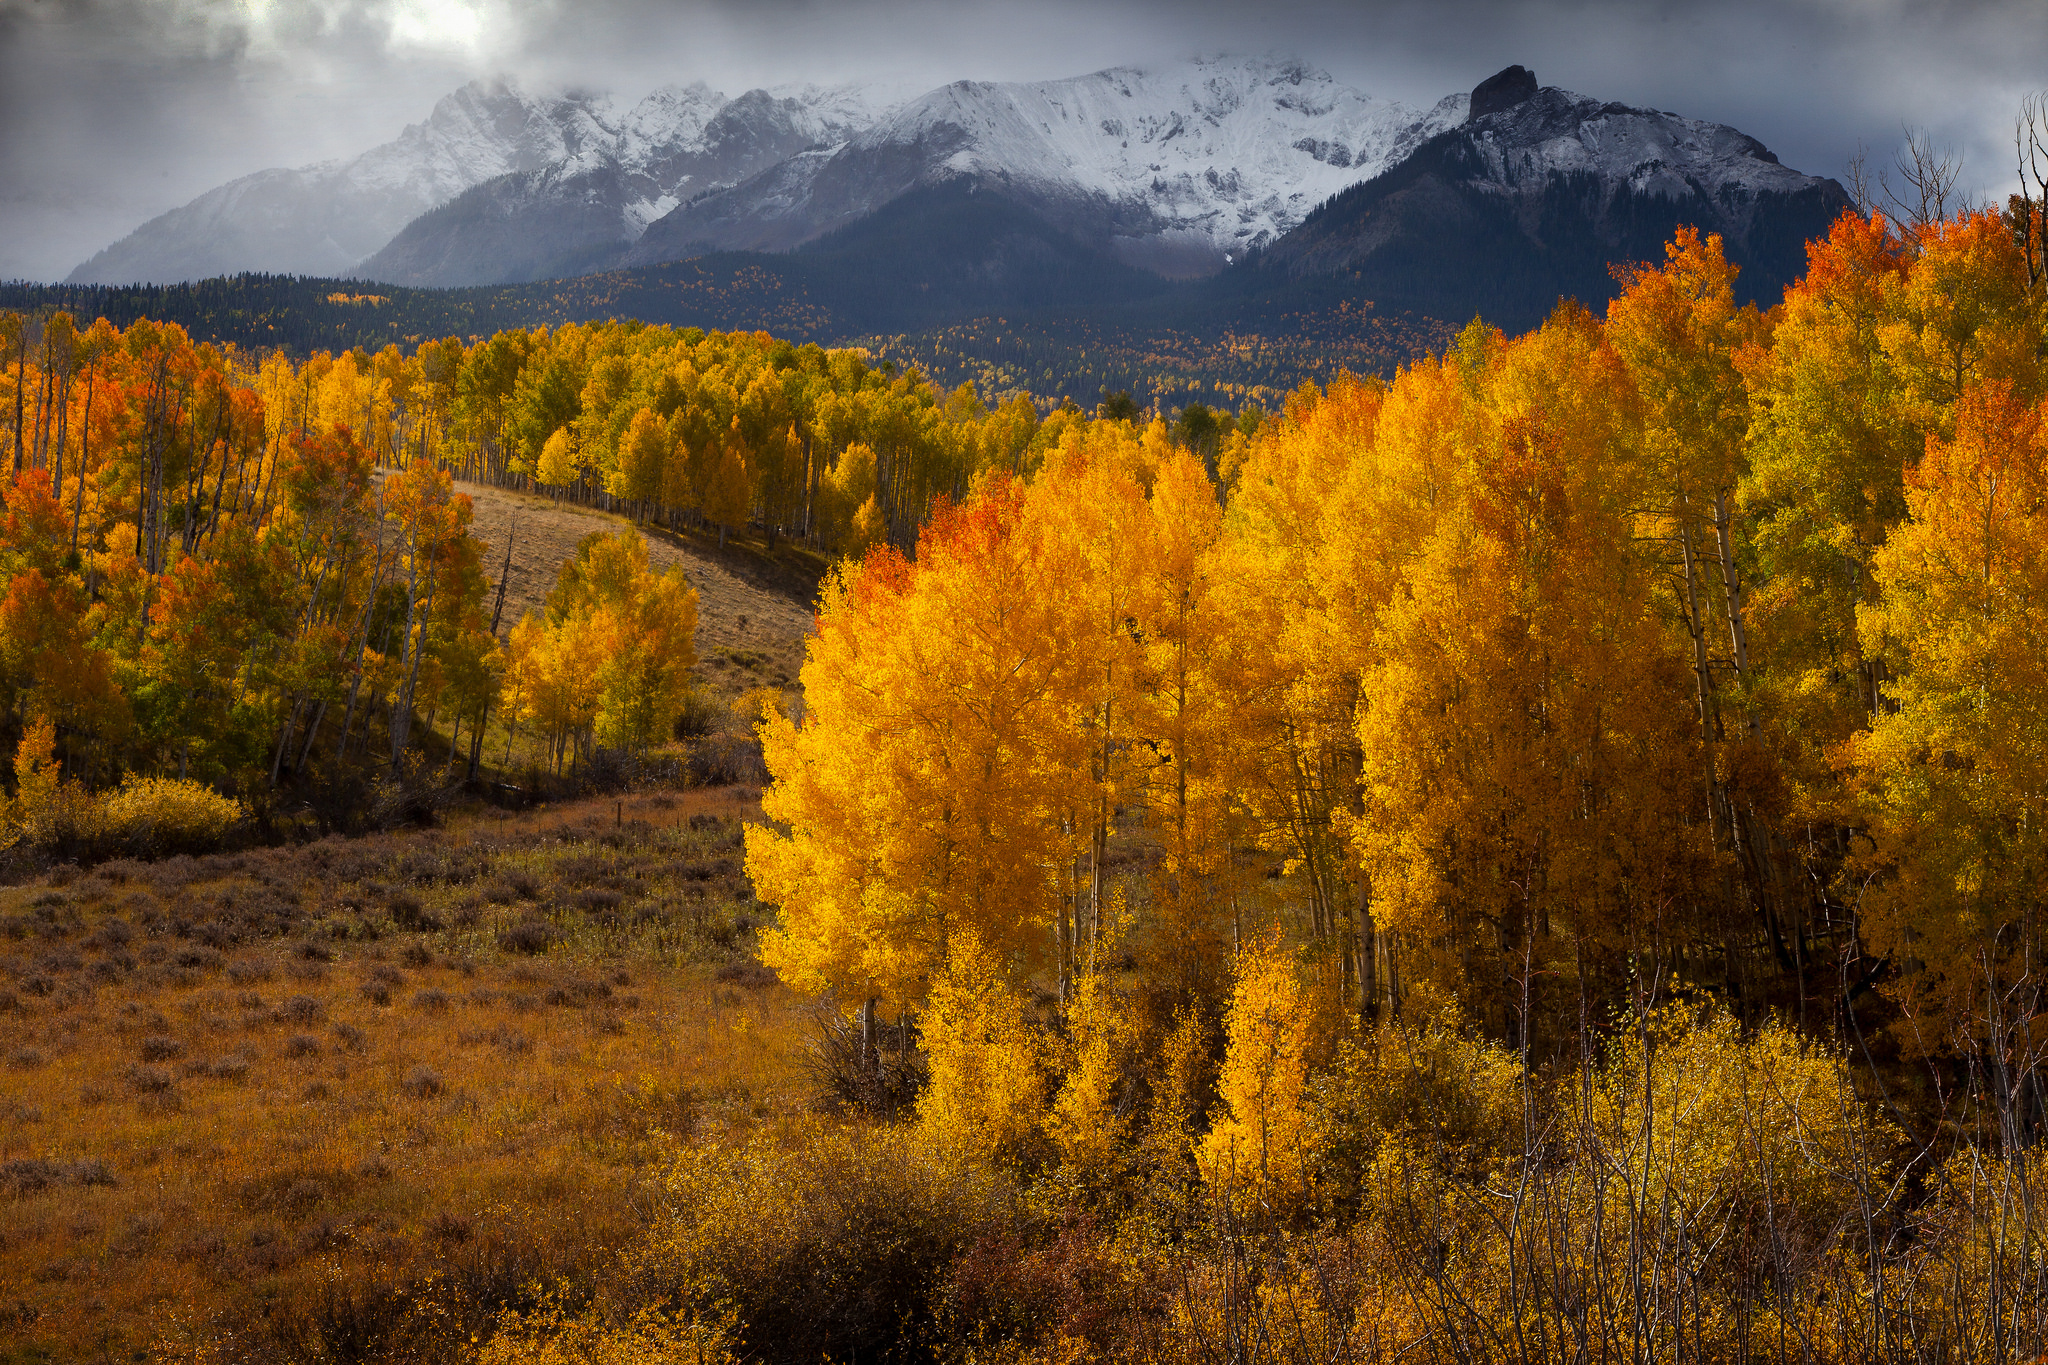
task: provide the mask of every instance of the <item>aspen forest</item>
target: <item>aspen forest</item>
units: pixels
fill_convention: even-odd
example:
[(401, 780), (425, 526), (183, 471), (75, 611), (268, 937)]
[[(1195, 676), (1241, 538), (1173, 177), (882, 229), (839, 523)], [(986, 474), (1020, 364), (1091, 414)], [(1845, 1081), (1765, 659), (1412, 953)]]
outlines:
[[(1054, 405), (763, 334), (599, 322), (301, 357), (197, 341), (174, 325), (7, 314), (1, 392), (12, 455), (0, 541), (0, 744), (13, 753), (0, 914), (0, 1363), (37, 1360), (1337, 1365), (1372, 1362), (2026, 1362), (2048, 1357), (2048, 240), (2037, 203), (1909, 223), (1845, 211), (1775, 306), (1742, 305), (1721, 238), (1683, 229), (1597, 313), (1568, 299), (1523, 336), (1475, 320), (1394, 372), (1303, 383), (1271, 410)], [(704, 632), (714, 567), (757, 574), (810, 564), (793, 679)], [(485, 507), (573, 528), (530, 611), (507, 607), (514, 548), (478, 533)]]

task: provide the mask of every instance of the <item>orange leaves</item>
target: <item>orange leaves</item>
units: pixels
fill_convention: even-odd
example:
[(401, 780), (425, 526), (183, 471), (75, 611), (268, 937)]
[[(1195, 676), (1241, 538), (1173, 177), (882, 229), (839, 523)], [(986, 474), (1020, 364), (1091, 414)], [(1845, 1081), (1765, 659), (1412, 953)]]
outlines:
[(1869, 816), (1872, 848), (1859, 873), (1877, 872), (1867, 911), (1873, 945), (1918, 963), (1897, 989), (1954, 1026), (1973, 1028), (1986, 991), (2005, 988), (2043, 946), (2037, 918), (2048, 860), (2048, 665), (2041, 648), (2048, 625), (2048, 407), (2023, 401), (2005, 381), (1966, 388), (1956, 409), (1954, 439), (1929, 436), (1926, 457), (1905, 478), (1910, 517), (1873, 556), (1881, 595), (1858, 613), (1866, 648), (1883, 654), (1900, 676), (1885, 689), (1890, 703), (1842, 748)]
[(637, 749), (665, 741), (673, 731), (695, 663), (696, 594), (677, 569), (660, 574), (650, 572), (644, 539), (631, 530), (614, 537), (595, 532), (579, 545), (576, 557), (563, 564), (544, 617), (529, 615), (514, 628), (504, 689), (506, 706), (550, 735), (558, 758), (568, 743), (595, 739), (609, 746)]
[(14, 575), (0, 601), (0, 677), (17, 702), (74, 727), (94, 732), (118, 726), (126, 717), (127, 705), (113, 677), (111, 656), (93, 643), (87, 628), (85, 595), (69, 581), (47, 579), (40, 570), (29, 568)]
[[(763, 897), (783, 906), (783, 928), (769, 936), (764, 956), (789, 979), (809, 988), (914, 1001), (931, 985), (956, 934), (969, 930), (1001, 963), (1030, 962), (1049, 947), (1045, 931), (1072, 890), (1074, 860), (1121, 799), (1146, 779), (1144, 685), (1147, 644), (1164, 630), (1165, 595), (1145, 592), (1163, 533), (1138, 476), (1150, 474), (1141, 440), (1101, 427), (1085, 441), (1076, 435), (1035, 483), (997, 476), (961, 505), (940, 504), (912, 562), (879, 547), (827, 585), (805, 671), (805, 723), (773, 722), (763, 730), (768, 762), (778, 781), (764, 801), (791, 833), (750, 832), (748, 864)], [(1215, 502), (1198, 467), (1174, 466), (1157, 480), (1180, 511)], [(1188, 573), (1197, 546), (1175, 560)]]
[(0, 500), (4, 500), (5, 518), (0, 523), (0, 577), (30, 567), (50, 576), (59, 573), (69, 541), (69, 516), (52, 495), (49, 472), (39, 469), (26, 469), (14, 477), (11, 486), (0, 486)]

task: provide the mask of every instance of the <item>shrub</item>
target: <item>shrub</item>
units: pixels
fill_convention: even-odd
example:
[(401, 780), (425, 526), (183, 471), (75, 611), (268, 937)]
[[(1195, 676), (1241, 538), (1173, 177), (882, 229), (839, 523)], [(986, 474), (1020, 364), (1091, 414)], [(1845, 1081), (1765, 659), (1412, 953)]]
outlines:
[(406, 1074), (401, 1084), (402, 1091), (414, 1099), (427, 1099), (441, 1094), (444, 1088), (442, 1080), (432, 1068), (423, 1064), (412, 1067)]
[(145, 853), (161, 853), (181, 849), (201, 849), (216, 846), (249, 817), (241, 802), (222, 796), (200, 783), (182, 779), (131, 777), (102, 803), (101, 820), (107, 836)]
[(173, 1090), (174, 1080), (171, 1072), (161, 1066), (147, 1065), (137, 1065), (129, 1069), (127, 1076), (130, 1086), (138, 1093), (148, 1095), (160, 1095)]
[(287, 1039), (284, 1049), (285, 1055), (290, 1058), (301, 1058), (319, 1055), (321, 1048), (317, 1039), (307, 1034), (296, 1034)]
[(101, 825), (101, 810), (79, 782), (64, 779), (57, 759), (55, 726), (48, 720), (39, 718), (25, 727), (14, 757), (17, 795), (5, 805), (4, 820), (0, 820), (0, 846), (20, 839), (40, 848), (92, 840)]
[(649, 1270), (663, 1285), (699, 1310), (728, 1306), (747, 1325), (749, 1346), (779, 1361), (925, 1359), (925, 1344), (939, 1336), (945, 1270), (965, 1246), (1019, 1223), (1014, 1187), (984, 1168), (955, 1164), (903, 1127), (847, 1128), (813, 1121), (795, 1130), (789, 1141), (759, 1134), (737, 1150), (725, 1144), (688, 1147), (666, 1177), (670, 1214), (653, 1239)]
[(1005, 983), (1002, 962), (970, 933), (957, 934), (943, 977), (933, 990), (921, 1024), (930, 1080), (918, 1106), (918, 1130), (926, 1141), (955, 1154), (984, 1160), (1020, 1158), (1034, 1143), (1046, 1099), (1037, 1039), (1026, 1017), (1022, 998)]
[(171, 1037), (160, 1035), (154, 1035), (144, 1039), (140, 1046), (140, 1057), (145, 1062), (159, 1062), (177, 1059), (183, 1055), (184, 1047), (182, 1043)]
[(497, 936), (497, 944), (501, 950), (531, 956), (545, 953), (559, 937), (558, 931), (544, 921), (528, 920), (500, 932)]
[(67, 1163), (49, 1159), (17, 1158), (0, 1163), (0, 1191), (19, 1197), (26, 1197), (65, 1182), (84, 1187), (111, 1186), (117, 1183), (114, 1174), (102, 1158), (84, 1158)]
[(595, 1312), (572, 1317), (553, 1307), (524, 1314), (510, 1310), (500, 1318), (495, 1332), (475, 1356), (476, 1365), (737, 1365), (743, 1358), (733, 1320), (729, 1315), (670, 1315), (648, 1306), (622, 1322), (612, 1322)]
[(324, 1011), (318, 1001), (306, 995), (294, 995), (279, 1006), (278, 1015), (281, 1021), (302, 1025), (317, 1022), (322, 1016)]

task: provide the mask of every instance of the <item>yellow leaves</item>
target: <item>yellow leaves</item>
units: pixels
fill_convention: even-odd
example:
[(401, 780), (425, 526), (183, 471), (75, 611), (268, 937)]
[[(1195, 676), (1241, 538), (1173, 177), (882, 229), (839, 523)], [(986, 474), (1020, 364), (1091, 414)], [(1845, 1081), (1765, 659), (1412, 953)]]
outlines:
[[(982, 1166), (1020, 1158), (1036, 1137), (1046, 1103), (1037, 1034), (1025, 1017), (1023, 1001), (1009, 985), (1004, 962), (969, 931), (954, 934), (944, 974), (934, 988), (921, 1020), (921, 1036), (929, 1070), (929, 1083), (918, 1104), (918, 1135), (936, 1151)], [(1093, 1106), (1079, 1100), (1068, 1111), (1060, 1131), (1087, 1144), (1095, 1137), (1082, 1128)]]
[(55, 726), (40, 717), (26, 726), (13, 758), (17, 794), (6, 804), (4, 829), (12, 837), (43, 848), (109, 842), (132, 853), (156, 855), (211, 847), (249, 815), (245, 806), (193, 781), (130, 775), (118, 789), (101, 798), (89, 793), (82, 783), (64, 776), (58, 760)]
[(569, 428), (563, 426), (551, 433), (545, 440), (534, 474), (536, 482), (560, 489), (572, 483), (580, 476), (580, 466), (577, 460)]
[(203, 849), (214, 846), (234, 828), (248, 818), (249, 812), (241, 802), (221, 795), (199, 783), (173, 778), (132, 776), (104, 800), (101, 817), (107, 835), (134, 848), (163, 853), (178, 849)]
[(1116, 1089), (1132, 1037), (1122, 1005), (1101, 973), (1089, 971), (1078, 979), (1066, 1012), (1071, 1054), (1060, 1090), (1045, 1121), (1045, 1130), (1067, 1165), (1090, 1173), (1105, 1174), (1122, 1156), (1129, 1123), (1116, 1112)]
[(1773, 1021), (1749, 1036), (1724, 1011), (1702, 1016), (1676, 1007), (1646, 1017), (1639, 1029), (1618, 1036), (1594, 1086), (1586, 1093), (1583, 1119), (1597, 1135), (1628, 1184), (1628, 1206), (1637, 1210), (1666, 1208), (1686, 1226), (1709, 1227), (1730, 1207), (1769, 1202), (1784, 1214), (1796, 1210), (1825, 1227), (1853, 1207), (1857, 1193), (1841, 1174), (1856, 1169), (1883, 1180), (1896, 1133), (1868, 1115), (1841, 1058), (1800, 1038), (1792, 1029)]
[(648, 1305), (621, 1321), (609, 1321), (594, 1311), (574, 1315), (555, 1304), (525, 1312), (506, 1310), (487, 1342), (464, 1358), (474, 1365), (736, 1365), (742, 1358), (738, 1326), (729, 1315), (672, 1314)]
[[(1535, 334), (1486, 348), (1454, 390), (1445, 370), (1420, 367), (1397, 380), (1387, 397), (1380, 431), (1412, 419), (1424, 425), (1397, 438), (1430, 463), (1426, 495), (1402, 502), (1381, 491), (1392, 543), (1377, 607), (1364, 617), (1357, 733), (1364, 818), (1351, 825), (1352, 846), (1373, 889), (1375, 919), (1444, 958), (1419, 957), (1410, 971), (1454, 990), (1460, 977), (1503, 978), (1515, 968), (1494, 957), (1566, 929), (1582, 944), (1624, 939), (1690, 885), (1699, 857), (1696, 733), (1683, 659), (1662, 623), (1650, 568), (1637, 551), (1627, 468), (1631, 430), (1626, 400), (1588, 396), (1628, 390), (1617, 356), (1588, 314), (1565, 308)], [(1485, 999), (1491, 1019), (1504, 1024), (1498, 998)]]
[(52, 722), (39, 717), (25, 727), (12, 760), (17, 792), (6, 810), (8, 834), (42, 848), (92, 837), (97, 831), (95, 804), (81, 783), (64, 778), (56, 753), (56, 731)]
[(563, 564), (544, 619), (529, 615), (514, 628), (504, 689), (507, 704), (557, 737), (557, 743), (588, 732), (608, 746), (639, 749), (668, 740), (681, 712), (695, 660), (696, 594), (678, 568), (657, 575), (649, 569), (645, 541), (630, 529), (617, 536), (592, 535), (579, 544), (577, 557)]
[(662, 492), (664, 471), (669, 455), (670, 443), (666, 427), (651, 409), (643, 407), (634, 414), (621, 442), (616, 470), (608, 485), (615, 496), (644, 501), (654, 499)]
[(1283, 1218), (1307, 1200), (1314, 1136), (1306, 1094), (1308, 1038), (1303, 1023), (1307, 1010), (1295, 956), (1274, 937), (1239, 954), (1237, 983), (1226, 1019), (1227, 1053), (1216, 1084), (1221, 1111), (1198, 1149), (1197, 1160), (1205, 1179), (1220, 1198), (1243, 1211)]
[(1881, 597), (1858, 612), (1864, 648), (1889, 660), (1900, 676), (1886, 688), (1891, 702), (1846, 748), (1870, 815), (1876, 847), (1866, 866), (1888, 873), (1874, 884), (1866, 916), (1874, 945), (1913, 962), (1902, 989), (1943, 1012), (1962, 1011), (2013, 968), (2015, 950), (2042, 946), (2033, 915), (2042, 895), (2048, 791), (2048, 668), (2040, 646), (2048, 631), (2048, 410), (2027, 404), (2003, 381), (1967, 389), (1956, 410), (1954, 439), (1929, 436), (1925, 458), (1905, 478), (1910, 517), (1873, 556)]

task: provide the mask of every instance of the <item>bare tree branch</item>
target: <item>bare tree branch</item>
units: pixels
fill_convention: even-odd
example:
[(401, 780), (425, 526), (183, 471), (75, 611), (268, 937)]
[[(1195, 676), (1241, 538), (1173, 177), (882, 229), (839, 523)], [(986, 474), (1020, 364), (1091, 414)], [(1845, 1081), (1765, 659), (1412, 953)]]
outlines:
[(1936, 147), (1926, 130), (1906, 127), (1906, 144), (1896, 153), (1894, 168), (1900, 180), (1896, 187), (1884, 168), (1878, 171), (1878, 188), (1900, 221), (1916, 231), (1949, 218), (1951, 201), (1959, 212), (1969, 206), (1957, 190), (1964, 159), (1951, 146)]

